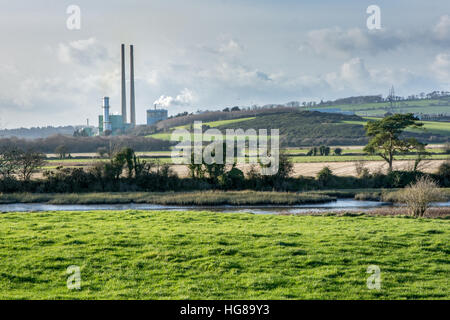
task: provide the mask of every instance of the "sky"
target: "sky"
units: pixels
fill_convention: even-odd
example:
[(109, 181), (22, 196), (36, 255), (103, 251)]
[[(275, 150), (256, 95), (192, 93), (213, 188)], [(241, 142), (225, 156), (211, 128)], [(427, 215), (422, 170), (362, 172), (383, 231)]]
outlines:
[[(96, 126), (103, 96), (109, 96), (113, 113), (120, 112), (120, 44), (135, 45), (136, 116), (138, 124), (145, 124), (146, 110), (155, 106), (168, 109), (170, 115), (186, 111), (222, 109), (226, 107), (260, 105), (293, 101), (328, 100), (350, 96), (380, 94), (386, 96), (393, 84), (397, 94), (404, 96), (437, 90), (450, 91), (450, 2), (446, 0), (370, 0), (318, 0), (314, 1), (288, 0), (136, 0), (118, 1), (53, 0), (13, 1), (0, 0), (0, 32), (2, 44), (0, 52), (0, 128), (72, 125), (85, 124), (87, 119)], [(371, 4), (380, 7), (381, 29), (368, 30), (367, 21), (370, 15), (366, 11)], [(67, 20), (74, 22), (72, 12), (67, 13), (67, 8), (74, 5), (80, 8), (80, 29), (68, 29)], [(129, 75), (127, 46), (127, 80)]]

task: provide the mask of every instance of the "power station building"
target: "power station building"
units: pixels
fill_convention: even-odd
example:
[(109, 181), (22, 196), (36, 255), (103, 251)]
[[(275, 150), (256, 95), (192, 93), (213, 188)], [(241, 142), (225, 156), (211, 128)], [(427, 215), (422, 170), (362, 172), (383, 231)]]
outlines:
[(130, 122), (127, 122), (126, 90), (125, 67), (125, 45), (122, 43), (121, 48), (121, 115), (111, 115), (110, 110), (109, 97), (103, 97), (103, 115), (99, 115), (99, 135), (117, 135), (125, 133), (126, 129), (136, 126), (135, 104), (134, 69), (134, 50), (133, 45), (130, 45)]
[(147, 125), (152, 125), (160, 121), (165, 120), (168, 118), (168, 110), (164, 109), (156, 109), (156, 106), (155, 109), (148, 109), (147, 112)]

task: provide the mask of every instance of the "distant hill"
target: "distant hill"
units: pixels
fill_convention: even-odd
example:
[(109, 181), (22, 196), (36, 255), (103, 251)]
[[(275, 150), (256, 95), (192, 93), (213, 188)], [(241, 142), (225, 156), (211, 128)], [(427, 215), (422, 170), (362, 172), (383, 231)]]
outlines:
[[(182, 117), (179, 121), (166, 121), (166, 125), (174, 125), (154, 134), (148, 136), (156, 139), (169, 140), (171, 130), (177, 127), (183, 126), (187, 128), (195, 121), (203, 121), (205, 129), (209, 127), (217, 128), (223, 132), (227, 129), (280, 129), (280, 141), (283, 147), (315, 146), (326, 145), (361, 145), (366, 144), (368, 140), (365, 134), (364, 125), (368, 119), (355, 115), (350, 115), (312, 111), (303, 111), (298, 108), (277, 107), (262, 111), (219, 112), (199, 114)], [(440, 122), (426, 122), (426, 131), (408, 131), (404, 135), (410, 137), (415, 137), (426, 143), (440, 143), (449, 141), (450, 135), (450, 123)]]
[(175, 127), (182, 126), (193, 123), (195, 121), (200, 121), (207, 122), (228, 120), (266, 115), (275, 114), (295, 112), (299, 109), (295, 107), (286, 107), (281, 105), (279, 106), (273, 106), (265, 108), (253, 108), (237, 111), (230, 111), (226, 112), (220, 111), (209, 111), (195, 114), (185, 115), (168, 119), (157, 123), (157, 128), (161, 130)]
[(55, 127), (49, 126), (47, 127), (36, 127), (28, 128), (6, 129), (0, 130), (0, 138), (9, 138), (13, 137), (29, 139), (46, 138), (55, 135), (65, 135), (72, 136), (75, 131), (79, 126), (65, 126)]
[(241, 128), (245, 130), (250, 128), (257, 129), (280, 129), (280, 141), (283, 146), (328, 145), (358, 145), (366, 143), (367, 139), (362, 125), (356, 124), (345, 123), (345, 121), (364, 121), (360, 116), (329, 113), (302, 111), (294, 111), (287, 113), (282, 113), (263, 115), (246, 121), (227, 124), (217, 128), (222, 130), (229, 129), (236, 129)]

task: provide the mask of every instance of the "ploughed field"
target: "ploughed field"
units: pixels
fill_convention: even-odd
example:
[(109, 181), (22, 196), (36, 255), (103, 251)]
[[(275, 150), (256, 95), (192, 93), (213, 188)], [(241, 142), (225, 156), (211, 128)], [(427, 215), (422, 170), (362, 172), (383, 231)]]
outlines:
[[(450, 221), (443, 219), (413, 219), (398, 217), (343, 216), (272, 216), (244, 214), (232, 214), (192, 211), (93, 211), (89, 212), (72, 212), (10, 213), (0, 215), (0, 235), (2, 240), (0, 251), (0, 298), (5, 299), (282, 299), (449, 299), (450, 245)], [(69, 290), (66, 285), (68, 266), (80, 266), (81, 290)], [(377, 265), (381, 271), (381, 290), (367, 288), (367, 267)]]

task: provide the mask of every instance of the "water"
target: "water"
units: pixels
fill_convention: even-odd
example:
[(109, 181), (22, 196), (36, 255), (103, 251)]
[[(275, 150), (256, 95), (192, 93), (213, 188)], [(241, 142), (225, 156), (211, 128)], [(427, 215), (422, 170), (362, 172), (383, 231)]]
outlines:
[[(269, 205), (251, 206), (232, 206), (228, 205), (214, 206), (177, 206), (169, 205), (137, 204), (133, 203), (127, 204), (96, 204), (74, 205), (45, 204), (35, 203), (30, 203), (0, 204), (0, 212), (63, 211), (88, 211), (111, 210), (119, 211), (128, 210), (153, 210), (151, 211), (164, 210), (182, 211), (193, 210), (205, 210), (217, 212), (232, 213), (242, 213), (244, 212), (258, 214), (299, 214), (311, 212), (327, 212), (331, 211), (335, 212), (344, 211), (362, 211), (382, 207), (392, 207), (396, 206), (390, 203), (371, 201), (360, 201), (352, 199), (338, 199), (337, 201), (315, 204), (276, 206)], [(434, 203), (433, 207), (450, 207), (450, 202)]]

